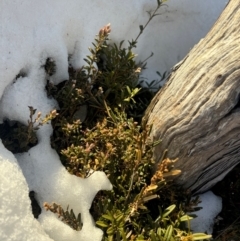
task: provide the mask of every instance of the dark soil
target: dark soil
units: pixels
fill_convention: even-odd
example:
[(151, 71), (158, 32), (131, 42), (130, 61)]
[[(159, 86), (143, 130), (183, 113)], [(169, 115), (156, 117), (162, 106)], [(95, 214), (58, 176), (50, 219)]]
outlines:
[(217, 217), (213, 235), (216, 241), (231, 241), (229, 240), (240, 241), (240, 164), (234, 168), (222, 181), (215, 185), (212, 191), (218, 196), (222, 197), (223, 207), (221, 212)]

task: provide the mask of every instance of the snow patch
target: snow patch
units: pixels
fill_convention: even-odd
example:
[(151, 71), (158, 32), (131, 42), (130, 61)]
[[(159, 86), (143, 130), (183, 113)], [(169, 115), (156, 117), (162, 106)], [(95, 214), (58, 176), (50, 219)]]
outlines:
[(217, 196), (211, 191), (206, 192), (206, 193), (199, 195), (201, 202), (199, 205), (202, 209), (196, 212), (191, 213), (198, 215), (196, 216), (198, 217), (190, 221), (190, 228), (195, 232), (207, 232), (208, 234), (212, 234), (213, 230), (214, 220), (219, 213), (221, 212), (222, 208), (222, 198), (218, 196)]
[(37, 220), (33, 217), (31, 207), (30, 200), (28, 196), (29, 189), (26, 181), (21, 170), (18, 165), (16, 160), (12, 153), (6, 150), (0, 139), (0, 171), (1, 169), (0, 178), (0, 237), (1, 241), (36, 241), (34, 240), (43, 241), (54, 241), (45, 233), (43, 228)]

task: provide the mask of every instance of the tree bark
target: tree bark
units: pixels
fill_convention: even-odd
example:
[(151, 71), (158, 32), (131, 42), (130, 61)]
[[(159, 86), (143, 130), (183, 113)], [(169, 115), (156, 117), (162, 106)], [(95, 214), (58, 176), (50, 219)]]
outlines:
[(240, 0), (231, 0), (215, 24), (205, 38), (200, 41), (181, 62), (174, 67), (165, 85), (157, 94), (146, 111), (144, 118), (145, 122), (153, 126), (151, 135), (154, 140), (162, 139), (161, 144), (155, 148), (155, 157), (158, 161), (165, 149), (168, 149), (168, 157), (171, 159), (179, 158), (174, 167), (181, 170), (182, 174), (175, 178), (177, 183), (189, 189), (194, 193), (198, 193), (206, 191), (219, 181), (235, 166), (240, 162)]

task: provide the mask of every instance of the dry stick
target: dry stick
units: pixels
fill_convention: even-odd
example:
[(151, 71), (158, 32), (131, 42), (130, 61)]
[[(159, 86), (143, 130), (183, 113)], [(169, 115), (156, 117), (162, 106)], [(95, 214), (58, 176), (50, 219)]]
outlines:
[(150, 15), (150, 17), (146, 24), (144, 26), (140, 25), (140, 31), (138, 35), (134, 41), (135, 42), (137, 42), (138, 39), (143, 32), (144, 30), (150, 22), (155, 16), (159, 15), (161, 14), (156, 14), (156, 13), (161, 6), (163, 6), (163, 2), (158, 1), (158, 5), (156, 9), (154, 10), (153, 14), (150, 14), (150, 12), (148, 12)]

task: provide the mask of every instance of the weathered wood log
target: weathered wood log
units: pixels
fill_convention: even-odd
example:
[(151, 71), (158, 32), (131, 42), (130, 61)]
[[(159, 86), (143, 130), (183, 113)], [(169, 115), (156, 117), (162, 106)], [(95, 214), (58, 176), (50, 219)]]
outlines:
[(144, 120), (149, 124), (153, 124), (152, 135), (154, 139), (161, 139), (162, 143), (155, 148), (155, 157), (159, 159), (164, 150), (168, 148), (168, 157), (172, 159), (179, 158), (174, 167), (182, 171), (181, 175), (176, 178), (176, 182), (195, 193), (206, 191), (225, 176), (230, 170), (240, 162), (240, 0), (231, 0), (213, 27), (204, 39), (201, 40), (179, 64), (175, 66), (164, 87), (158, 92), (145, 113)]

